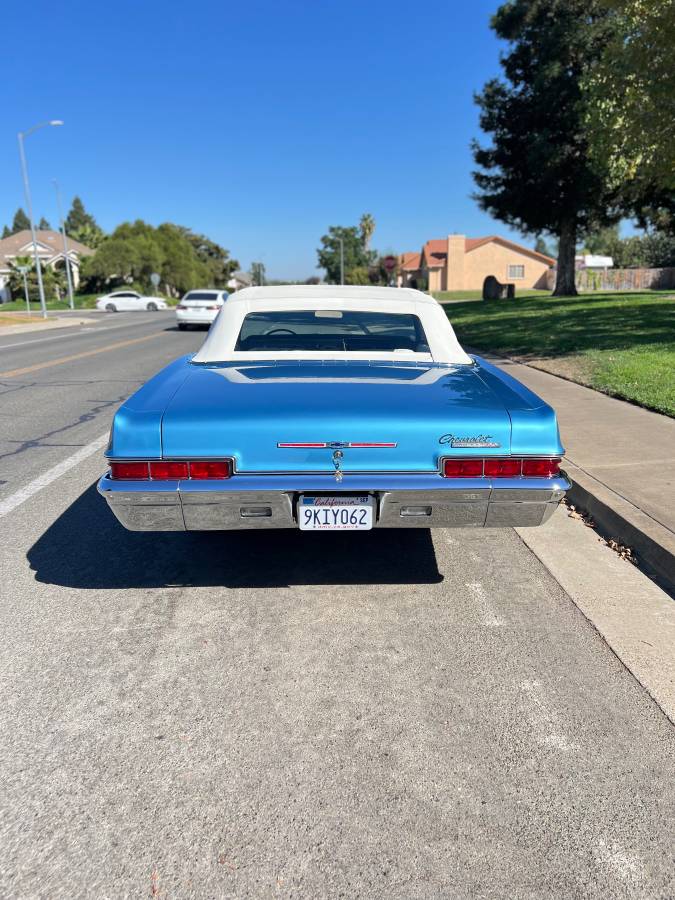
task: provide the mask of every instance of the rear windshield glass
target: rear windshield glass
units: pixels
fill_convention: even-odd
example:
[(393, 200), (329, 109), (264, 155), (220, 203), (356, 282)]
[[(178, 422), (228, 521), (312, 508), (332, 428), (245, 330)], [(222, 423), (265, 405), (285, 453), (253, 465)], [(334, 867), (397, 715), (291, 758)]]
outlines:
[(429, 349), (420, 319), (415, 315), (405, 314), (328, 310), (311, 310), (305, 311), (261, 312), (248, 314), (243, 321), (235, 351), (388, 351), (403, 350), (428, 353)]
[(212, 301), (217, 299), (219, 295), (217, 292), (192, 291), (185, 295), (184, 300), (201, 300)]

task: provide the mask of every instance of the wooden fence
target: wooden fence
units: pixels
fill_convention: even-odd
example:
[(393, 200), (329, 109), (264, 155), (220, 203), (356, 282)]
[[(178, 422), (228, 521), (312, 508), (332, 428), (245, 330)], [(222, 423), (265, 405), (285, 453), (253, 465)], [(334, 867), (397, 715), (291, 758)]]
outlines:
[[(587, 269), (577, 270), (575, 278), (576, 285), (578, 290), (618, 291), (656, 289), (675, 289), (675, 267), (667, 268), (649, 268), (621, 269), (591, 270)], [(555, 284), (556, 271), (550, 268), (547, 273), (548, 289), (552, 290)]]

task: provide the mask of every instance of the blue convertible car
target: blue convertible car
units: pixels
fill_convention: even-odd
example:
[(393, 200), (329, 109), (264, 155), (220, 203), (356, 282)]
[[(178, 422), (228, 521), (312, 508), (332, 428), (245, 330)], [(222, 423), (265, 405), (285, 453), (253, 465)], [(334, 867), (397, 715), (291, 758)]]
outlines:
[(115, 414), (107, 455), (110, 467), (98, 487), (121, 523), (130, 530), (155, 531), (261, 528), (298, 528), (306, 530), (353, 530), (387, 527), (535, 526), (547, 520), (570, 485), (559, 469), (563, 452), (554, 411), (519, 382), (482, 359), (464, 353), (441, 306), (427, 294), (405, 289), (320, 286), (249, 288), (231, 296), (219, 314), (198, 354), (177, 359), (129, 398)]

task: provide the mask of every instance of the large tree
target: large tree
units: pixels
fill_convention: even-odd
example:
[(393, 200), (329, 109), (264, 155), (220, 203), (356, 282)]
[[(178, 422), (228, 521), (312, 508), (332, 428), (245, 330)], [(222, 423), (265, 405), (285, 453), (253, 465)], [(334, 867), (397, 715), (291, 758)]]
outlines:
[(229, 251), (214, 241), (201, 234), (193, 233), (190, 229), (181, 227), (180, 231), (191, 244), (197, 257), (205, 265), (206, 279), (204, 286), (224, 288), (234, 272), (239, 268), (239, 262), (229, 257)]
[(495, 33), (510, 45), (501, 60), (505, 80), (491, 79), (476, 100), (480, 108), (480, 125), (493, 138), (489, 147), (473, 143), (474, 158), (480, 169), (473, 174), (479, 190), (476, 196), (481, 208), (524, 233), (548, 232), (558, 237), (558, 265), (554, 295), (576, 294), (574, 259), (577, 241), (587, 230), (610, 224), (619, 216), (602, 172), (590, 162), (588, 144), (584, 129), (586, 110), (582, 80), (602, 52), (606, 15), (598, 0), (512, 0), (500, 6), (490, 22)]
[(87, 212), (81, 199), (77, 195), (73, 200), (72, 204), (64, 223), (66, 232), (69, 236), (93, 249), (97, 249), (105, 239), (105, 235), (93, 215)]
[(374, 218), (371, 213), (364, 213), (361, 217), (359, 224), (360, 231), (365, 249), (369, 249), (370, 242), (374, 233), (376, 226)]
[(615, 224), (587, 234), (584, 241), (584, 248), (589, 254), (602, 255), (611, 255), (612, 250), (620, 239), (619, 234), (619, 225)]
[(589, 69), (585, 79), (588, 96), (587, 126), (589, 130), (592, 154), (601, 168), (608, 168), (612, 182), (631, 200), (640, 202), (652, 190), (675, 191), (675, 66), (675, 0), (599, 0), (608, 11), (610, 28), (602, 55), (595, 65)]
[(549, 256), (551, 255), (550, 250), (547, 244), (545, 239), (539, 234), (536, 239), (534, 248), (536, 252)]
[[(146, 290), (151, 290), (150, 276), (154, 273), (160, 274), (160, 286), (166, 293), (174, 295), (181, 294), (193, 288), (223, 286), (214, 282), (214, 268), (205, 256), (205, 251), (197, 248), (187, 229), (170, 223), (163, 224), (156, 228), (141, 220), (121, 224), (100, 246), (94, 255), (83, 260), (83, 275), (88, 289), (96, 290), (105, 286), (134, 283)], [(223, 248), (219, 248), (220, 272), (229, 253)], [(211, 244), (205, 237), (201, 239)]]
[(675, 266), (675, 236), (660, 232), (653, 232), (642, 236), (633, 236), (622, 239), (618, 237), (607, 244), (605, 252), (612, 257), (616, 268), (637, 267), (658, 268)]
[(341, 275), (341, 241), (343, 248), (345, 282), (350, 283), (350, 273), (354, 270), (367, 268), (376, 259), (377, 254), (367, 249), (364, 243), (363, 236), (359, 227), (330, 226), (326, 235), (322, 236), (321, 241), (322, 246), (317, 250), (318, 260), (318, 267), (325, 270), (327, 283), (339, 284)]
[(15, 234), (21, 231), (30, 229), (30, 221), (26, 213), (22, 208), (18, 208), (15, 213), (11, 228), (11, 234)]

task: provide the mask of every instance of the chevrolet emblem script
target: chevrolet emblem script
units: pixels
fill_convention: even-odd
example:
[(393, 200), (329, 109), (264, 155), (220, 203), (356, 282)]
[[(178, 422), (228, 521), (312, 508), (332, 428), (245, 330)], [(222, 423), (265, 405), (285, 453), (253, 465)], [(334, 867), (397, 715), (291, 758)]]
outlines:
[(493, 439), (493, 435), (457, 436), (449, 433), (442, 435), (439, 439), (439, 443), (443, 445), (449, 445), (453, 448), (463, 449), (482, 448), (499, 448), (501, 444)]

